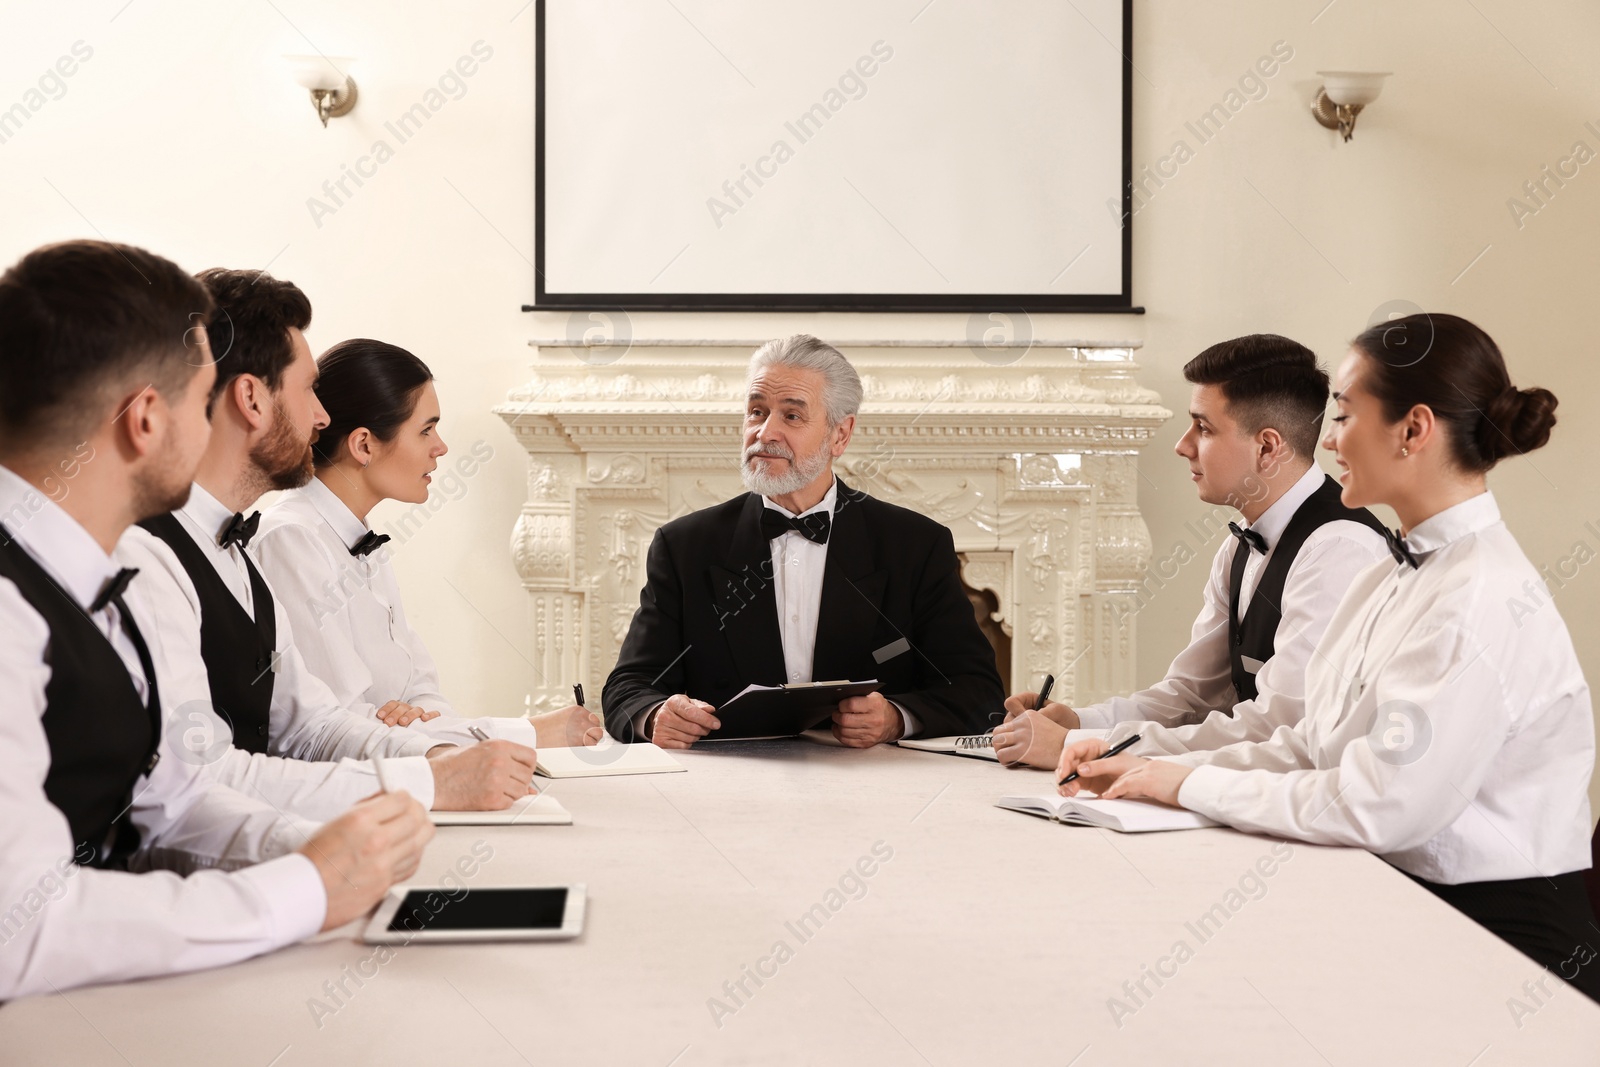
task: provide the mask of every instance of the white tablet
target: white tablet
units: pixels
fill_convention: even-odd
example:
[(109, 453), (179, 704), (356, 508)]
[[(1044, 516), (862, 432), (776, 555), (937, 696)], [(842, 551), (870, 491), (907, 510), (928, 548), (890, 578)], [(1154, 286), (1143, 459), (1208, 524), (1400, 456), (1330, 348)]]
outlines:
[(466, 889), (459, 885), (453, 887), (393, 886), (377, 909), (363, 936), (367, 943), (407, 943), (413, 941), (509, 941), (571, 939), (582, 933), (586, 900), (585, 884), (549, 887), (489, 887)]

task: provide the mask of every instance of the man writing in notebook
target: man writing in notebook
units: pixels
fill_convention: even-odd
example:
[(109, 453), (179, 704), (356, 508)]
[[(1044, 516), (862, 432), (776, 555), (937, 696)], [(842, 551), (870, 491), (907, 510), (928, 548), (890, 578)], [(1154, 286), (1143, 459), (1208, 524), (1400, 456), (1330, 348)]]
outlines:
[(1216, 748), (1244, 740), (1264, 740), (1279, 726), (1297, 723), (1303, 715), (1305, 666), (1342, 596), (1357, 574), (1388, 553), (1379, 522), (1365, 509), (1350, 510), (1340, 503), (1340, 488), (1312, 460), (1329, 395), (1329, 380), (1310, 350), (1284, 337), (1264, 334), (1241, 337), (1212, 346), (1185, 365), (1185, 378), (1192, 383), (1188, 429), (1174, 449), (1187, 463), (1202, 502), (1238, 509), (1245, 525), (1234, 523), (1215, 556), (1188, 646), (1174, 659), (1164, 679), (1148, 689), (1077, 710), (1057, 702), (1035, 711), (1036, 693), (1020, 693), (1006, 700), (1007, 720), (993, 732), (996, 754), (1003, 762), (1055, 769), (1069, 728), (1110, 728), (1113, 744), (1138, 731), (1142, 738), (1131, 752), (1146, 755)]
[(843, 354), (813, 336), (796, 335), (767, 343), (753, 354), (748, 375), (740, 472), (749, 494), (668, 522), (652, 540), (640, 603), (602, 696), (608, 732), (622, 740), (650, 740), (664, 747), (683, 748), (721, 726), (716, 709), (749, 685), (795, 684), (820, 679), (880, 680), (880, 691), (842, 701), (832, 713), (832, 733), (844, 746), (865, 747), (922, 733), (940, 735), (977, 732), (1004, 699), (992, 648), (978, 627), (962, 585), (951, 532), (939, 523), (851, 488), (834, 476), (833, 464), (849, 444), (862, 394), (860, 379)]

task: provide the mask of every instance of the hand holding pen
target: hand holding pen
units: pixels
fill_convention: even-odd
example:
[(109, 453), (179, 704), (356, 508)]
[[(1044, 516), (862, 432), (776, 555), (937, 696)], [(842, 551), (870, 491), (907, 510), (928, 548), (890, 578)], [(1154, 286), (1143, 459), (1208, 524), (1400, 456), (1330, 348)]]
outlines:
[[(1091, 760), (1081, 760), (1080, 765), (1099, 760), (1108, 759), (1121, 753), (1136, 744), (1140, 739), (1140, 735), (1134, 734)], [(1058, 786), (1064, 786), (1078, 779), (1080, 775), (1078, 768), (1058, 780)], [(1071, 751), (1070, 747), (1064, 753)]]

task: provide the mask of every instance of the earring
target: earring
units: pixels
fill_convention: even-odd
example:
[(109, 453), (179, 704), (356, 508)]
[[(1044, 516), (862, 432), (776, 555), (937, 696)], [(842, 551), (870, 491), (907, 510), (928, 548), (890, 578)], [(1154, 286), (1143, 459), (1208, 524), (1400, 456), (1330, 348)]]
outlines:
[(1403, 445), (1401, 452), (1402, 457), (1409, 457), (1409, 448)]

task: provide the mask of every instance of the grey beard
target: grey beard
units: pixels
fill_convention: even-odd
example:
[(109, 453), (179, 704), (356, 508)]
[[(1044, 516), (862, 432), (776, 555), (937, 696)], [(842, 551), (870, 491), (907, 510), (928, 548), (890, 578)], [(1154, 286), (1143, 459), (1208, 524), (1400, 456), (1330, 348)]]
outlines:
[(752, 468), (749, 455), (742, 458), (740, 472), (743, 485), (749, 491), (765, 497), (783, 496), (797, 492), (819, 477), (826, 468), (831, 457), (826, 441), (813, 455), (797, 462), (792, 460), (787, 473), (779, 475), (769, 475), (758, 473)]

